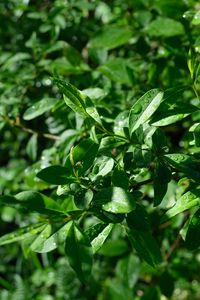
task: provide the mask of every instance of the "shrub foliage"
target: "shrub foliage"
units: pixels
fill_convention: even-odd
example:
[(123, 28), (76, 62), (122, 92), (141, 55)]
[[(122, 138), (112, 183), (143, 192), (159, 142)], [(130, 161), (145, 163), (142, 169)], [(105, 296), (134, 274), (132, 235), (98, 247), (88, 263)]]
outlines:
[(0, 299), (35, 299), (39, 300), (66, 299), (130, 300), (135, 299), (199, 299), (200, 233), (200, 116), (199, 112), (200, 89), (199, 85), (200, 73), (199, 63), (200, 41), (199, 37), (200, 7), (196, 1), (179, 0), (89, 1), (60, 0), (52, 1), (11, 0), (0, 3), (1, 21), (0, 72), (0, 128), (1, 134), (0, 205), (1, 223), (0, 252), (2, 256), (0, 267)]

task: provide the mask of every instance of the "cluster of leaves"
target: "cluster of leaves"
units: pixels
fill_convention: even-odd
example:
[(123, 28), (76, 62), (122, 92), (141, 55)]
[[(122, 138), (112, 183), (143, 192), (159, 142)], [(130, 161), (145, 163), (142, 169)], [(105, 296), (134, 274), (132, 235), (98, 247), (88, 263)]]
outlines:
[(3, 287), (0, 293), (1, 299), (35, 299), (39, 300), (68, 299), (130, 300), (135, 299), (199, 299), (200, 295), (198, 270), (200, 263), (200, 194), (199, 179), (200, 140), (199, 87), (200, 73), (199, 62), (200, 42), (199, 38), (200, 8), (196, 1), (150, 0), (118, 1), (75, 1), (71, 0), (41, 1), (10, 0), (0, 3), (2, 20), (0, 38), (0, 88), (1, 92), (0, 111), (1, 151), (0, 164), (0, 207), (2, 235), (0, 241), (2, 260), (0, 264), (0, 283)]

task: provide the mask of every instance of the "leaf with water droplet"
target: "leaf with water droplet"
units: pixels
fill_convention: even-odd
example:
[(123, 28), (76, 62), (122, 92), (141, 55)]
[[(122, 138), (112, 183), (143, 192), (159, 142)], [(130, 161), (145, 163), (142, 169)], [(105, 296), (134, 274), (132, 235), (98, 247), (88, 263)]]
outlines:
[(51, 233), (52, 227), (50, 224), (47, 224), (45, 227), (36, 238), (32, 243), (30, 246), (31, 250), (35, 252), (40, 252), (40, 248), (41, 249), (43, 248), (43, 244), (45, 240), (49, 237)]
[(177, 170), (185, 174), (188, 178), (193, 179), (199, 182), (200, 180), (200, 162), (191, 156), (185, 154), (179, 153), (175, 153), (171, 154), (164, 155), (165, 162), (167, 163), (174, 168), (179, 169)]
[(186, 103), (178, 101), (175, 102), (174, 97), (174, 95), (170, 95), (166, 100), (162, 102), (158, 109), (152, 117), (150, 123), (151, 125), (156, 126), (166, 126), (177, 122), (180, 121), (186, 117), (194, 112), (198, 111), (199, 108), (189, 103)]
[(94, 120), (98, 123), (102, 125), (102, 122), (98, 112), (92, 101), (89, 97), (85, 97), (85, 105), (87, 114)]
[(0, 246), (3, 245), (15, 242), (18, 242), (24, 240), (24, 239), (32, 237), (43, 230), (46, 224), (38, 223), (36, 224), (21, 228), (11, 233), (9, 233), (0, 237)]
[[(62, 244), (65, 240), (69, 229), (71, 225), (71, 222), (68, 222), (63, 226), (58, 229), (52, 234), (51, 233), (51, 229), (49, 226), (45, 228), (45, 232), (43, 232), (40, 234), (44, 236), (38, 237), (39, 238), (38, 240), (36, 239), (31, 246), (32, 250), (36, 252), (43, 253), (49, 252), (57, 248), (58, 244)], [(46, 234), (46, 239), (45, 237)]]
[(88, 229), (86, 232), (90, 240), (92, 247), (93, 253), (96, 253), (102, 246), (110, 233), (114, 226), (114, 224), (110, 224), (108, 225), (104, 223), (98, 223)]
[(53, 80), (58, 87), (64, 95), (64, 100), (67, 106), (69, 106), (72, 110), (80, 115), (84, 118), (88, 116), (88, 115), (86, 111), (84, 99), (84, 95), (82, 95), (80, 91), (74, 86), (58, 78), (53, 78)]
[(135, 103), (132, 107), (129, 116), (129, 126), (130, 136), (137, 128), (138, 130), (139, 126), (147, 122), (154, 113), (158, 108), (162, 101), (163, 97), (163, 92), (157, 89), (152, 89), (145, 94), (137, 101)]
[(23, 119), (26, 120), (31, 120), (43, 114), (51, 109), (57, 104), (58, 100), (54, 98), (45, 98), (35, 103), (31, 106), (24, 112)]
[(110, 187), (108, 188), (103, 188), (94, 198), (94, 205), (97, 206), (101, 206), (103, 210), (116, 214), (120, 213), (118, 214), (128, 213), (134, 210), (136, 206), (136, 202), (137, 198), (132, 195), (131, 193), (120, 187)]
[(162, 217), (161, 222), (164, 222), (169, 219), (184, 211), (196, 206), (199, 206), (200, 202), (200, 191), (199, 189), (196, 189), (189, 191), (184, 194), (179, 198), (178, 199), (175, 205), (167, 211), (165, 215)]

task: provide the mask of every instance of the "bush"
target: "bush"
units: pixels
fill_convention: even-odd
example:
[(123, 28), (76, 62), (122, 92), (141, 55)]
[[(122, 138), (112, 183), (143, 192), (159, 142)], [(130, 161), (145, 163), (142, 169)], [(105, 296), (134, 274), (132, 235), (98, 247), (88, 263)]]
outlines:
[(199, 29), (200, 19), (199, 4), (192, 0), (140, 1), (75, 1), (71, 0), (41, 1), (10, 0), (0, 3), (1, 18), (0, 75), (0, 128), (1, 132), (0, 207), (2, 235), (0, 241), (2, 258), (0, 268), (1, 299), (35, 299), (39, 300), (66, 299), (130, 300), (135, 299), (200, 299), (200, 293), (198, 272), (200, 264), (200, 207), (200, 177), (199, 162), (200, 156), (199, 71), (199, 54), (200, 50)]

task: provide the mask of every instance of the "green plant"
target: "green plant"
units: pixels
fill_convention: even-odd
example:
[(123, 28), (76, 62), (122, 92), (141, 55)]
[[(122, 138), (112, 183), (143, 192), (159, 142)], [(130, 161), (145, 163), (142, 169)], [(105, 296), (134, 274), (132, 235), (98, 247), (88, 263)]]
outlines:
[[(3, 276), (0, 282), (4, 288), (0, 295), (6, 299), (33, 299), (127, 299), (160, 299), (169, 298), (198, 299), (200, 291), (197, 285), (199, 278), (195, 273), (199, 266), (199, 209), (200, 197), (199, 182), (200, 178), (199, 163), (199, 41), (198, 36), (199, 12), (195, 1), (181, 1), (175, 5), (173, 1), (129, 1), (123, 4), (116, 0), (109, 5), (102, 1), (59, 1), (52, 4), (48, 1), (41, 3), (0, 4), (2, 12), (12, 17), (8, 21), (5, 17), (5, 25), (10, 29), (1, 35), (2, 42), (18, 33), (8, 46), (1, 46), (1, 82), (0, 126), (2, 135), (1, 158), (0, 199), (3, 230), (0, 240), (1, 252), (7, 261), (16, 260), (18, 268), (14, 278), (5, 275), (4, 266), (0, 266)], [(11, 252), (9, 243), (20, 242), (23, 256), (17, 244)], [(10, 278), (16, 282), (15, 290), (9, 283)], [(32, 276), (25, 279), (27, 273), (35, 268)], [(9, 223), (15, 225), (16, 231), (9, 229)], [(25, 270), (21, 266), (21, 261), (26, 261)], [(66, 4), (72, 15), (67, 15)], [(31, 282), (34, 288), (27, 289)], [(49, 284), (46, 277), (51, 274)]]

